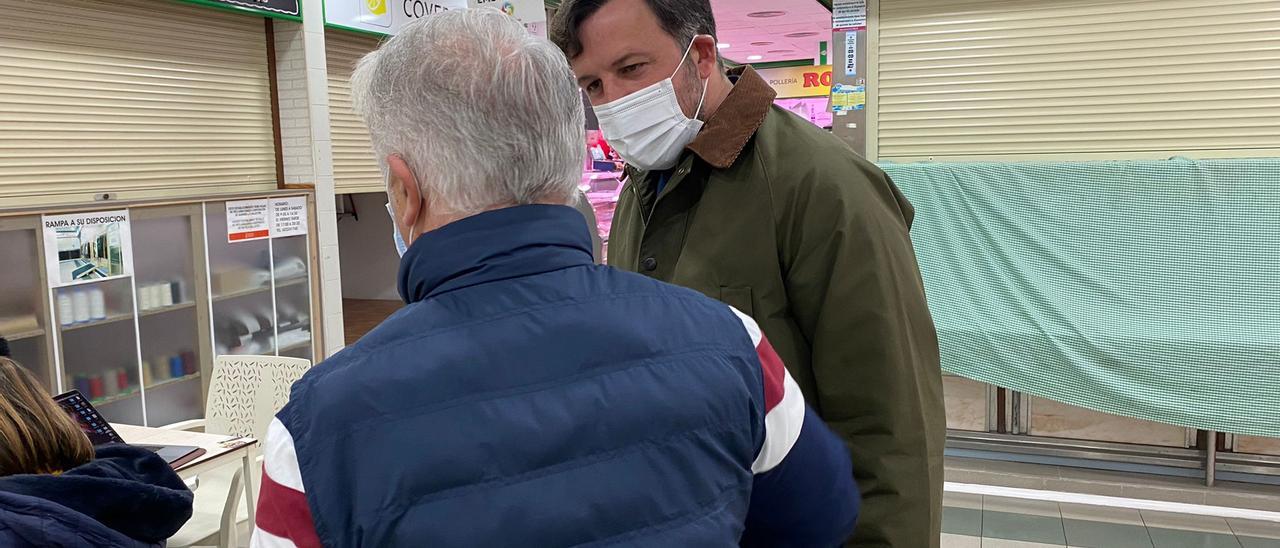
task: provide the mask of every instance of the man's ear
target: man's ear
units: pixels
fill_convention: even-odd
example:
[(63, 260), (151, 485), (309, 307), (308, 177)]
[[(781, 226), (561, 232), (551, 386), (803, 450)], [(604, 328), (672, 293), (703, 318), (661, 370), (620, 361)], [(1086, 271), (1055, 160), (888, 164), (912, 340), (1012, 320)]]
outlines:
[(718, 51), (716, 39), (709, 35), (699, 35), (694, 38), (691, 55), (695, 57), (699, 79), (704, 80), (711, 78), (715, 73), (719, 72), (718, 55)]
[(399, 224), (406, 227), (413, 227), (424, 213), (423, 208), (422, 192), (412, 170), (400, 155), (392, 154), (387, 157), (387, 161), (389, 173), (387, 191), (392, 201), (393, 210), (399, 217)]

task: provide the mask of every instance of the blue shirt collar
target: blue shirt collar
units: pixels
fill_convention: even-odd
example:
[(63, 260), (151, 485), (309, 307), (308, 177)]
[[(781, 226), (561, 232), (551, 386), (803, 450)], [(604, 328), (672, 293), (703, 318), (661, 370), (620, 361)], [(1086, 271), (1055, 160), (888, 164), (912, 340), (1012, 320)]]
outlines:
[(498, 280), (522, 277), (576, 266), (593, 264), (591, 237), (582, 214), (569, 206), (527, 205), (490, 211), (465, 218), (419, 236), (412, 244), (400, 263), (398, 289), (405, 303), (413, 303), (450, 291)]

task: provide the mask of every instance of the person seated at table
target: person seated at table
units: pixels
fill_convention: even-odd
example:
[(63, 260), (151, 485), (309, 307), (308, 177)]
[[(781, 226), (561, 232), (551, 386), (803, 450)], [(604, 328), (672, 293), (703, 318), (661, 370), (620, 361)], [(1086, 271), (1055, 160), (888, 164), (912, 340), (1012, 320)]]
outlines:
[[(151, 451), (122, 444), (103, 445), (95, 449), (73, 420), (59, 407), (32, 374), (7, 357), (0, 357), (0, 545), (7, 548), (62, 546), (126, 547), (161, 546), (192, 516), (192, 493), (164, 460)], [(0, 351), (7, 347), (0, 338)]]

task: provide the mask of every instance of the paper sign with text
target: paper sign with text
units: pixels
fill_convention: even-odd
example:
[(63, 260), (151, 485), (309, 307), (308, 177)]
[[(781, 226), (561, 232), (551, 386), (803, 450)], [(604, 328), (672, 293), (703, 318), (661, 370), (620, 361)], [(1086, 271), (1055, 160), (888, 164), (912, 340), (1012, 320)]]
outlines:
[(306, 197), (298, 197), (276, 198), (271, 200), (271, 238), (277, 238), (301, 235), (307, 234), (307, 206)]
[(866, 0), (834, 0), (832, 7), (832, 16), (833, 30), (840, 30), (865, 28), (867, 24), (867, 7)]
[(258, 199), (254, 200), (228, 201), (226, 204), (227, 241), (232, 243), (264, 239), (270, 237), (270, 202), (266, 199)]

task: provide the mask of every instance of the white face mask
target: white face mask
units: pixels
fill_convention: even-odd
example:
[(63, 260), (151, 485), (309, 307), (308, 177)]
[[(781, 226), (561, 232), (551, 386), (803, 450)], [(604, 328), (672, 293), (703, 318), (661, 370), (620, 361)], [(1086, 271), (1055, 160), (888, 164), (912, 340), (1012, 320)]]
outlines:
[(702, 95), (693, 119), (688, 118), (681, 109), (672, 79), (688, 57), (692, 47), (692, 41), (672, 76), (614, 101), (593, 108), (600, 127), (609, 144), (627, 163), (644, 170), (663, 170), (673, 168), (682, 150), (692, 141), (703, 126), (703, 122), (697, 119), (705, 96), (709, 80), (704, 80)]

